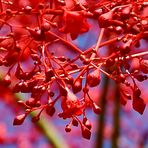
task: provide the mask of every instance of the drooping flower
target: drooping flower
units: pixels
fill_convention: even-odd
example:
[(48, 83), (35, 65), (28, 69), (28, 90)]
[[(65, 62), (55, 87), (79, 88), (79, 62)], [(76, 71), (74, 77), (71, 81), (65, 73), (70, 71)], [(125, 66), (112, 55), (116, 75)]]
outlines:
[(78, 116), (82, 114), (83, 112), (83, 105), (81, 104), (79, 99), (68, 89), (66, 89), (67, 91), (67, 96), (63, 96), (62, 99), (62, 103), (61, 105), (63, 112), (59, 114), (59, 117), (65, 118), (63, 119), (69, 118), (73, 116)]

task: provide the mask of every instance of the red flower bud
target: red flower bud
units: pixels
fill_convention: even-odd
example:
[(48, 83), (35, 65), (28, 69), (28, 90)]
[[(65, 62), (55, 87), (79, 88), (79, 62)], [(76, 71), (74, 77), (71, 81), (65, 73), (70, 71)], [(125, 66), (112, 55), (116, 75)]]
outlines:
[(11, 78), (9, 74), (8, 74), (4, 77), (3, 81), (2, 81), (5, 86), (9, 86), (11, 83)]
[(144, 59), (140, 61), (140, 68), (143, 73), (148, 74), (148, 60), (144, 60)]
[(93, 110), (96, 114), (100, 114), (101, 113), (101, 109), (94, 101), (92, 104), (92, 108)]
[(134, 40), (130, 39), (124, 44), (122, 45), (124, 46), (121, 46), (120, 50), (122, 54), (128, 54), (130, 52), (133, 41)]
[(55, 107), (51, 106), (48, 106), (46, 109), (46, 113), (50, 116), (52, 117), (54, 115), (55, 111)]
[(51, 28), (49, 23), (45, 22), (43, 22), (41, 27), (43, 31), (49, 31), (50, 29)]
[(101, 70), (97, 69), (96, 70), (88, 74), (87, 79), (88, 84), (90, 87), (94, 87), (98, 85), (100, 82), (100, 71)]
[(71, 130), (71, 125), (69, 123), (67, 126), (66, 124), (65, 130), (66, 132), (70, 132)]
[(78, 126), (78, 121), (75, 119), (72, 120), (72, 125), (74, 126)]
[(90, 130), (92, 127), (91, 123), (89, 121), (85, 116), (83, 119), (83, 124)]
[(134, 76), (137, 80), (141, 82), (148, 79), (148, 76), (146, 75), (137, 75), (135, 76)]
[(13, 125), (21, 125), (24, 121), (26, 117), (26, 114), (24, 114), (20, 115), (16, 116), (16, 117), (13, 122)]
[(84, 127), (86, 126), (82, 124), (81, 128), (82, 132), (82, 134), (83, 138), (90, 139), (91, 135), (91, 131), (86, 127)]
[(26, 101), (26, 105), (31, 106), (31, 107), (35, 106), (36, 102), (35, 98), (30, 98)]
[(72, 89), (74, 93), (77, 93), (82, 90), (82, 78), (80, 78), (72, 85)]

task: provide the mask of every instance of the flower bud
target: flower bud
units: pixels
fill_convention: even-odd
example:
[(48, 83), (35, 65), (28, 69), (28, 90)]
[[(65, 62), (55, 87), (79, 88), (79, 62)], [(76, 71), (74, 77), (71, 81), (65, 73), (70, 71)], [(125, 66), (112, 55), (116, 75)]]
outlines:
[(24, 121), (26, 117), (26, 114), (24, 114), (20, 115), (16, 116), (16, 117), (13, 122), (13, 125), (21, 125)]
[(11, 78), (9, 74), (8, 74), (4, 77), (3, 81), (2, 81), (5, 86), (9, 86), (11, 83)]
[(148, 60), (144, 60), (144, 59), (140, 61), (140, 69), (143, 73), (148, 74)]
[(81, 128), (82, 132), (82, 134), (83, 138), (90, 139), (91, 135), (91, 131), (86, 127), (82, 124)]
[(69, 123), (67, 126), (66, 124), (65, 130), (66, 132), (70, 132), (71, 130), (71, 125)]
[(74, 126), (78, 126), (78, 121), (75, 119), (72, 120), (72, 125)]
[(90, 87), (94, 87), (98, 85), (100, 82), (100, 71), (101, 70), (97, 69), (96, 70), (88, 74), (87, 79), (88, 84)]
[(82, 78), (78, 78), (80, 79), (77, 79), (75, 83), (72, 85), (72, 89), (74, 93), (77, 93), (81, 91), (82, 89)]
[(89, 121), (85, 116), (83, 119), (83, 124), (90, 130), (92, 127), (91, 123)]
[(52, 117), (54, 115), (55, 111), (55, 107), (51, 106), (48, 106), (46, 109), (46, 113), (50, 116)]
[(92, 108), (94, 112), (94, 113), (99, 114), (101, 113), (101, 109), (94, 101), (92, 104)]
[(35, 98), (30, 98), (26, 101), (26, 105), (31, 106), (31, 107), (35, 106), (36, 102)]

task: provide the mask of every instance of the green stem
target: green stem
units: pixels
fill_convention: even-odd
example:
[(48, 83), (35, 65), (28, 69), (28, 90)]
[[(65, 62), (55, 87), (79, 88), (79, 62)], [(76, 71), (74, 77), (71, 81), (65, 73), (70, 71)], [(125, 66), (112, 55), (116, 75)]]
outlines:
[[(57, 130), (55, 126), (44, 117), (43, 118), (43, 114), (41, 118), (36, 124), (37, 126), (41, 131), (47, 139), (50, 144), (51, 144), (53, 148), (62, 148), (60, 147), (66, 148), (70, 148), (63, 137), (60, 135), (60, 131)], [(32, 113), (31, 116), (35, 116), (35, 113)]]
[[(70, 148), (66, 141), (62, 136), (58, 130), (52, 123), (53, 122), (51, 122), (45, 118), (43, 114), (42, 114), (41, 118), (38, 122), (34, 123), (40, 130), (45, 137), (46, 137), (48, 141), (52, 146), (54, 148), (62, 148), (60, 147), (66, 148)], [(18, 100), (23, 100), (22, 98), (24, 97), (21, 95), (17, 95)], [(29, 115), (32, 117), (38, 115), (34, 112), (33, 112)]]

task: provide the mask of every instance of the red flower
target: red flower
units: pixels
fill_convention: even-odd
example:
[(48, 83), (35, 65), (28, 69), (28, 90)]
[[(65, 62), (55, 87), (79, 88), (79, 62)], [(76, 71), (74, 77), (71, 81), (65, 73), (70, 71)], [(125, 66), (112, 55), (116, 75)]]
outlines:
[(73, 40), (77, 38), (77, 36), (81, 33), (87, 32), (89, 30), (89, 26), (86, 20), (86, 19), (83, 14), (77, 11), (65, 11), (64, 14), (63, 18), (64, 22), (64, 26), (60, 29), (60, 31), (66, 33), (70, 33), (71, 37)]
[(80, 100), (68, 89), (67, 90), (67, 96), (62, 98), (62, 102), (61, 107), (62, 105), (63, 112), (59, 114), (59, 117), (65, 118), (63, 119), (69, 118), (73, 116), (78, 116), (82, 114), (83, 112), (83, 105), (80, 104)]

